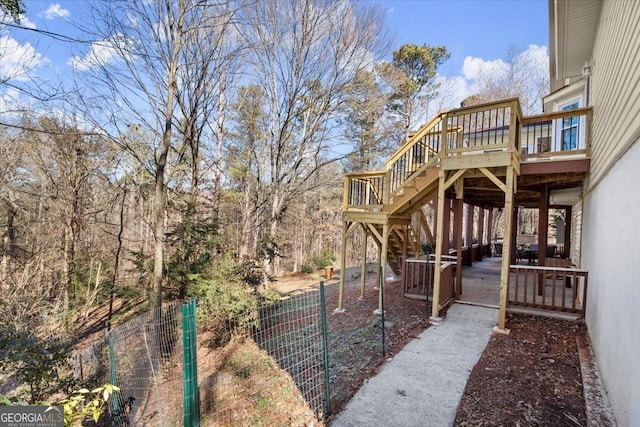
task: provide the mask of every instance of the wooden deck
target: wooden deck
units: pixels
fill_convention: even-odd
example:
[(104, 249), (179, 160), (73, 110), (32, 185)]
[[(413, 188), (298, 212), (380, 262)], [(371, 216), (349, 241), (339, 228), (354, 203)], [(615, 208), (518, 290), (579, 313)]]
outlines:
[[(461, 256), (455, 261), (455, 283), (461, 283), (462, 266), (473, 263), (473, 256), (463, 260), (464, 252), (461, 244), (463, 205), (481, 207), (482, 217), (493, 208), (502, 208), (511, 213), (516, 206), (541, 207), (541, 225), (547, 216), (550, 191), (580, 187), (589, 169), (591, 108), (586, 108), (528, 117), (523, 115), (517, 98), (454, 110), (439, 114), (417, 131), (386, 162), (383, 170), (345, 175), (344, 187), (342, 260), (345, 256), (347, 236), (358, 229), (362, 230), (366, 238), (373, 238), (380, 251), (379, 265), (386, 266), (388, 262), (398, 275), (402, 266), (401, 260), (421, 256), (422, 236), (426, 236), (435, 252), (435, 264), (442, 267), (433, 269), (434, 297), (437, 302), (450, 294), (448, 284), (442, 285), (442, 273), (450, 274), (443, 264), (450, 262), (442, 258), (453, 250)], [(499, 327), (503, 328), (507, 301), (518, 302), (519, 295), (512, 297), (508, 285), (511, 275), (525, 274), (521, 270), (510, 271), (510, 264), (515, 261), (515, 234), (513, 215), (504, 215), (504, 261), (500, 265)], [(422, 207), (430, 202), (436, 211), (434, 224), (427, 224)], [(546, 300), (538, 301), (533, 299), (523, 303), (554, 309), (559, 305)], [(453, 235), (449, 235), (449, 212), (454, 216)], [(438, 317), (441, 304), (434, 304), (433, 317)], [(540, 243), (542, 255), (546, 246), (546, 240)], [(570, 307), (573, 312), (582, 310), (579, 305)], [(492, 236), (489, 230), (482, 243)], [(540, 229), (540, 235), (546, 235), (546, 229)], [(571, 124), (571, 133), (564, 132)], [(419, 290), (408, 294), (423, 294)], [(541, 266), (546, 257), (541, 255)], [(342, 309), (342, 296), (338, 308)]]

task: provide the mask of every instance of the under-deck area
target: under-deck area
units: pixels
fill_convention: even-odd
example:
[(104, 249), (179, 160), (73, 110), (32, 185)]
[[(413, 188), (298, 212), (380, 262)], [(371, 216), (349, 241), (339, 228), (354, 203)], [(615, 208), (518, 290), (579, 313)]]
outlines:
[[(575, 317), (583, 317), (587, 282), (585, 272), (574, 269), (541, 268), (527, 265), (515, 265), (511, 267), (508, 296), (509, 300), (508, 310), (539, 310), (552, 311), (558, 313), (570, 314)], [(501, 258), (493, 257), (474, 263), (473, 266), (463, 268), (462, 275), (462, 291), (456, 298), (457, 302), (473, 304), (498, 308), (500, 292)]]

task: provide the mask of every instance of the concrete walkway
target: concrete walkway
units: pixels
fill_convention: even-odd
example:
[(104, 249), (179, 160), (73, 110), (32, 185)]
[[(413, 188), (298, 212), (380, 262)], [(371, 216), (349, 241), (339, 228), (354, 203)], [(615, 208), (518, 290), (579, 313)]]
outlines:
[(448, 310), (446, 318), (441, 325), (428, 327), (418, 338), (413, 340), (390, 361), (384, 364), (377, 375), (366, 382), (332, 423), (331, 427), (354, 426), (415, 426), (444, 427), (453, 425), (458, 405), (465, 388), (468, 377), (488, 342), (492, 328), (497, 324), (498, 310), (492, 308), (455, 304)]

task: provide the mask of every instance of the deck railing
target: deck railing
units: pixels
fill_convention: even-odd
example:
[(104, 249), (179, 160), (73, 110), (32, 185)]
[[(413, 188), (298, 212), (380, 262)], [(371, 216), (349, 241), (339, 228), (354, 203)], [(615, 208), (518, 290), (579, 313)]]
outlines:
[(344, 211), (349, 208), (362, 209), (381, 209), (384, 203), (386, 172), (368, 172), (366, 173), (357, 173), (345, 175), (345, 179), (344, 183), (345, 187), (344, 192), (345, 196), (344, 205)]
[(438, 115), (414, 134), (411, 137), (386, 163), (389, 193), (390, 197), (405, 184), (406, 181), (411, 177), (424, 170), (436, 160), (441, 148), (442, 122), (442, 115)]
[[(432, 301), (435, 261), (429, 257), (424, 257), (406, 259), (403, 264), (402, 279), (404, 292), (404, 296), (415, 299), (420, 299)], [(455, 288), (455, 279), (456, 257), (448, 257), (441, 262), (441, 279), (440, 306), (443, 307), (452, 302), (455, 296), (454, 292)]]
[(592, 109), (588, 107), (527, 117), (523, 119), (522, 134), (522, 157), (525, 161), (562, 155), (584, 155), (589, 156), (591, 136), (590, 128)]
[(581, 108), (523, 118), (518, 99), (514, 98), (502, 101), (457, 109), (436, 115), (431, 121), (418, 130), (386, 163), (383, 171), (364, 173), (346, 174), (344, 208), (379, 210), (398, 192), (426, 169), (435, 165), (440, 158), (472, 154), (481, 154), (499, 151), (511, 152), (522, 161), (578, 155), (589, 156), (591, 135), (590, 128), (592, 108)]
[(527, 266), (511, 265), (509, 283), (509, 305), (520, 306), (565, 312), (575, 313), (585, 317), (588, 277), (588, 271), (570, 268)]
[(448, 132), (447, 137), (446, 152), (448, 156), (468, 153), (507, 150), (519, 151), (520, 142), (519, 137), (519, 128), (522, 121), (522, 115), (518, 98), (508, 100), (453, 110), (446, 113), (445, 118), (449, 129), (456, 129), (456, 132)]

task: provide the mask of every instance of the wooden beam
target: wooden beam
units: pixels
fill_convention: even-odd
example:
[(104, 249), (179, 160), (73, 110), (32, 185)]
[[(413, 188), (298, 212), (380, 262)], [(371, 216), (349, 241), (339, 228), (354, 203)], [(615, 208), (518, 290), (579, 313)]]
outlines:
[(453, 232), (457, 256), (456, 259), (456, 276), (454, 290), (454, 297), (457, 298), (459, 293), (461, 293), (462, 285), (462, 262), (463, 258), (462, 243), (463, 219), (464, 209), (464, 203), (463, 199), (456, 199), (454, 202), (454, 232)]
[(354, 232), (358, 225), (361, 225), (361, 223), (357, 222), (350, 222), (352, 223), (345, 222), (345, 224), (348, 224), (345, 237), (347, 237), (352, 233)]
[(467, 218), (467, 226), (465, 232), (466, 239), (466, 243), (468, 247), (469, 253), (469, 257), (468, 261), (467, 266), (472, 266), (473, 262), (473, 236), (474, 214), (474, 209), (473, 205), (467, 204), (466, 212)]
[(497, 151), (484, 153), (480, 152), (471, 154), (442, 158), (441, 159), (440, 167), (444, 170), (459, 170), (472, 169), (482, 167), (501, 167), (512, 166), (513, 161), (511, 152), (507, 151)]
[(362, 259), (361, 274), (361, 296), (363, 299), (365, 292), (366, 272), (367, 250), (367, 242), (369, 234), (367, 228), (364, 224), (362, 227), (363, 233), (362, 256), (361, 261)]
[(477, 224), (478, 236), (478, 242), (479, 246), (478, 251), (478, 261), (482, 261), (483, 257), (483, 253), (484, 229), (485, 208), (483, 206), (479, 206), (479, 211)]
[(344, 297), (346, 269), (346, 246), (347, 232), (349, 227), (348, 223), (343, 221), (342, 245), (341, 248), (340, 271), (339, 291), (338, 306), (336, 309), (336, 312), (344, 312)]
[(383, 306), (383, 301), (382, 296), (384, 291), (383, 287), (385, 286), (386, 279), (387, 257), (388, 252), (389, 228), (389, 224), (384, 224), (383, 229), (381, 255), (381, 272), (382, 276), (380, 280), (379, 296), (378, 303), (378, 309), (382, 314)]
[[(448, 189), (452, 185), (460, 178), (465, 174), (466, 170), (462, 169), (457, 171), (450, 177), (445, 181), (444, 186), (444, 190)], [(442, 169), (441, 172), (443, 172)]]
[(572, 224), (572, 207), (565, 207), (565, 224), (564, 245), (564, 249), (565, 255), (567, 259), (571, 259), (571, 246)]
[(454, 187), (456, 195), (456, 199), (463, 199), (464, 195), (464, 178), (458, 178), (454, 183)]
[(440, 300), (441, 271), (442, 254), (444, 244), (443, 240), (444, 230), (445, 202), (445, 172), (440, 170), (437, 205), (436, 243), (435, 254), (434, 279), (434, 285), (432, 301), (432, 311), (430, 320), (437, 322), (441, 320), (439, 316), (440, 312), (439, 302)]
[[(545, 266), (548, 237), (549, 189), (549, 185), (545, 183), (540, 187), (540, 195), (538, 220), (538, 266)], [(546, 286), (546, 279), (545, 275), (539, 275), (538, 280), (538, 295), (542, 295), (543, 286)]]
[(505, 193), (509, 190), (507, 190), (507, 185), (506, 185), (500, 180), (490, 171), (485, 167), (480, 167), (479, 170), (497, 186)]
[(432, 248), (432, 250), (435, 246), (435, 240), (432, 232), (430, 227), (423, 210), (421, 208), (419, 212), (420, 216), (420, 222), (421, 226), (424, 231), (428, 241)]
[(368, 228), (370, 229), (371, 233), (377, 240), (381, 245), (383, 238), (383, 237), (378, 231), (372, 224), (367, 224)]
[[(494, 209), (495, 208), (491, 207), (488, 209), (487, 230), (487, 239), (490, 245), (494, 237), (493, 236), (492, 234), (493, 230), (492, 228), (493, 224), (493, 213)], [(491, 246), (488, 251), (491, 252)]]
[(383, 224), (389, 221), (389, 217), (386, 213), (382, 212), (355, 211), (349, 211), (342, 214), (343, 221), (354, 222), (370, 223), (375, 224)]
[[(507, 244), (503, 244), (500, 285), (500, 299), (499, 310), (498, 329), (505, 332), (506, 316), (506, 311), (508, 299), (509, 261), (510, 259), (511, 245)], [(504, 228), (505, 236), (503, 236), (503, 242), (509, 242), (511, 238), (512, 228), (512, 224), (513, 215), (511, 215), (513, 207), (513, 183), (515, 174), (512, 167), (508, 167), (506, 177), (505, 207), (504, 222)]]
[(590, 159), (575, 159), (573, 160), (563, 160), (537, 161), (525, 162), (521, 164), (521, 175), (533, 175), (559, 173), (580, 173), (585, 174), (589, 172), (590, 168)]
[[(514, 201), (514, 205), (512, 211), (511, 234), (511, 238), (509, 242), (508, 242), (511, 247), (510, 263), (515, 265), (517, 257), (517, 245), (518, 223), (518, 213), (519, 215), (518, 207)], [(504, 242), (505, 246), (507, 243), (505, 240)], [(505, 213), (506, 216), (506, 210)]]
[(444, 216), (443, 221), (444, 227), (442, 245), (443, 255), (449, 255), (450, 246), (449, 243), (451, 239), (451, 216), (453, 200), (448, 198), (445, 194)]

